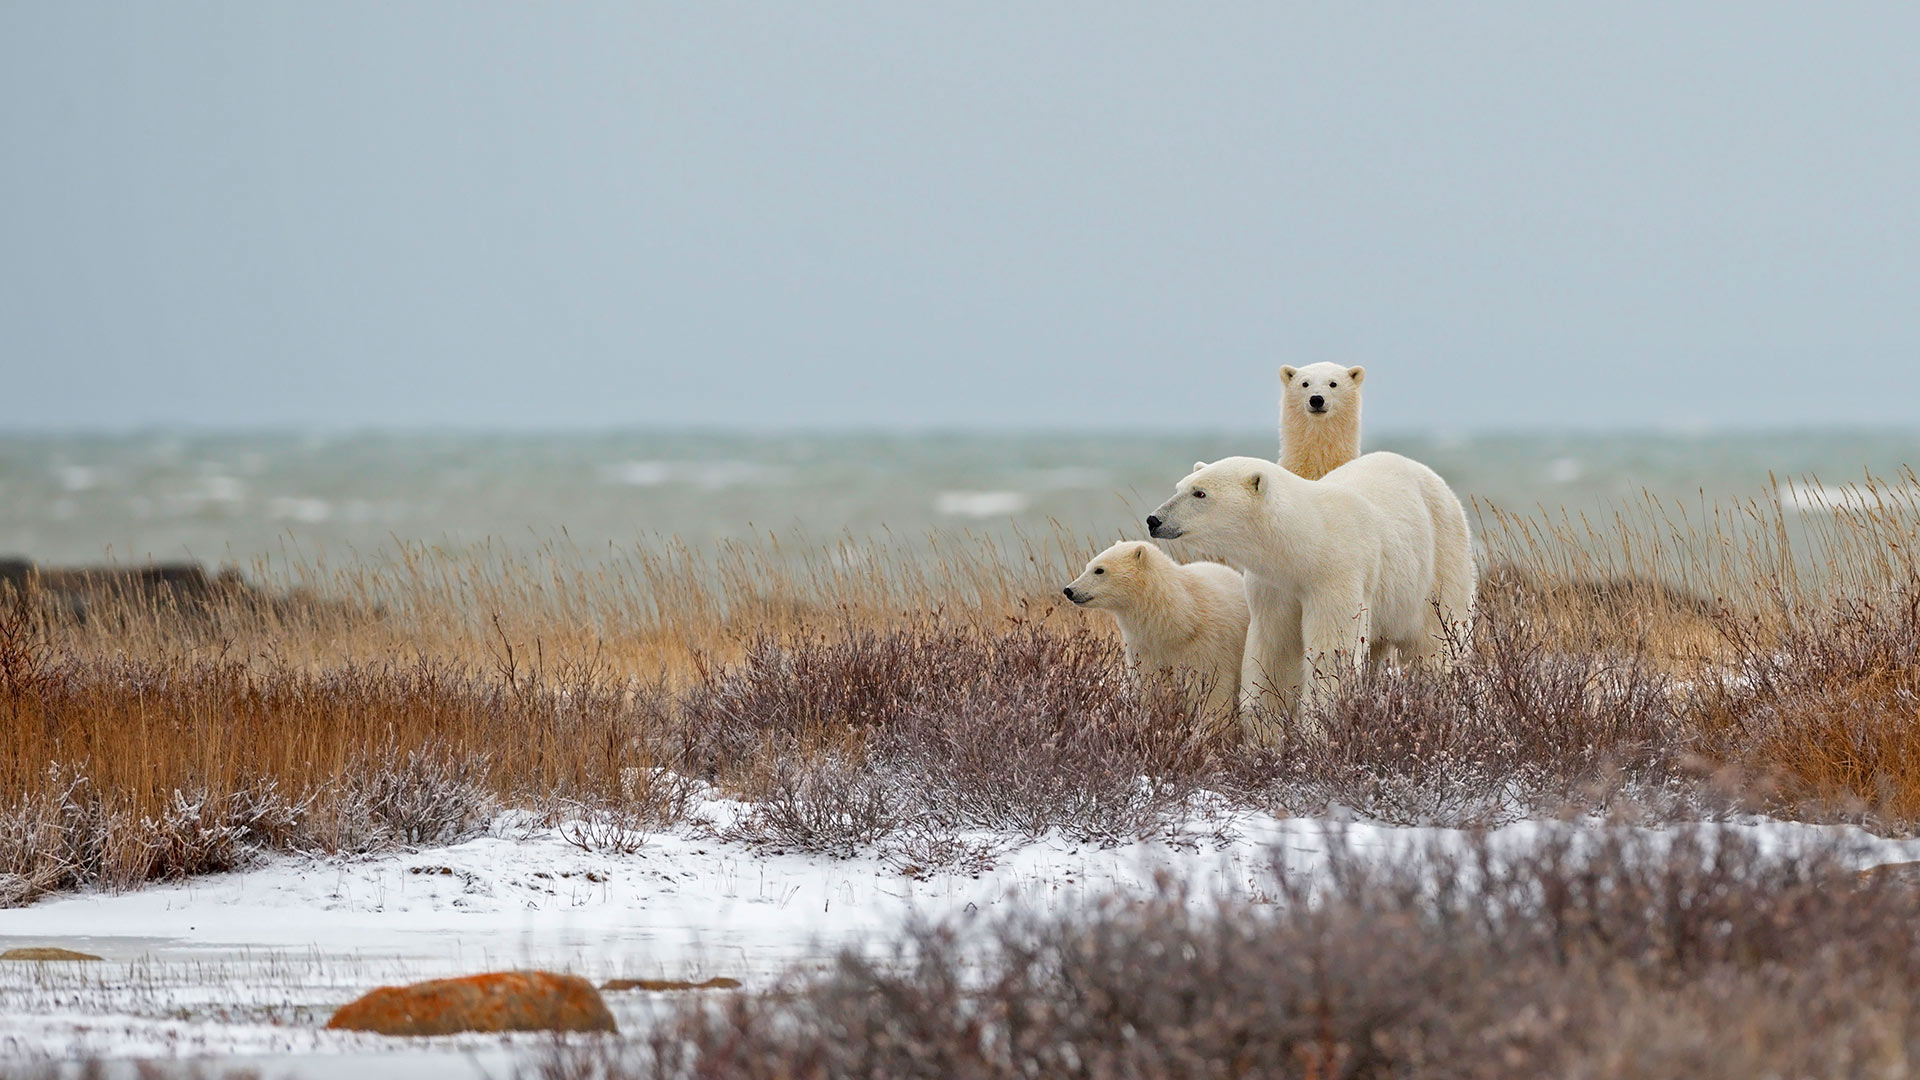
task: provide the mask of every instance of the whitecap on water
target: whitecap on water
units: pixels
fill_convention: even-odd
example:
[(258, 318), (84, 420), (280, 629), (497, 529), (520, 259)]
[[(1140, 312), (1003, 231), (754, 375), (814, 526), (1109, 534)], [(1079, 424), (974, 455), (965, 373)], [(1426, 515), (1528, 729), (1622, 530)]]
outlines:
[(332, 514), (332, 507), (327, 500), (315, 497), (295, 496), (274, 496), (267, 502), (266, 515), (271, 520), (288, 520), (305, 523), (318, 523), (328, 520)]
[(237, 478), (222, 474), (202, 475), (199, 484), (199, 498), (209, 502), (228, 503), (237, 502), (244, 498), (247, 486)]
[(730, 460), (672, 462), (656, 460), (638, 460), (603, 466), (600, 470), (602, 477), (609, 482), (638, 487), (662, 486), (672, 481), (703, 490), (716, 490), (771, 482), (783, 471), (778, 468), (748, 461)]
[(611, 482), (640, 487), (658, 486), (664, 484), (671, 476), (671, 468), (666, 462), (646, 460), (626, 462), (603, 467), (601, 471), (603, 478)]
[(67, 492), (74, 493), (87, 491), (97, 486), (100, 479), (100, 470), (95, 467), (83, 465), (64, 464), (55, 467), (54, 471), (60, 487)]
[(1801, 513), (1867, 512), (1898, 509), (1910, 511), (1920, 507), (1920, 486), (1908, 485), (1893, 486), (1852, 483), (1829, 485), (1816, 482), (1790, 482), (1781, 491), (1781, 503), (1784, 510)]
[(1024, 511), (1030, 503), (1028, 495), (1014, 491), (995, 490), (991, 491), (948, 491), (939, 493), (934, 502), (935, 513), (943, 515), (979, 518), (1010, 516)]

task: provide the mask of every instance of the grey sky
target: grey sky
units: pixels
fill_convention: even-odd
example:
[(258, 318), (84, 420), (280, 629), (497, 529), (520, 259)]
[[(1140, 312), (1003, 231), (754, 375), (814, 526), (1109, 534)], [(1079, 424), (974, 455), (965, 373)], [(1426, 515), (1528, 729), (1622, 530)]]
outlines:
[(1253, 427), (1272, 423), (1276, 365), (1327, 360), (1369, 364), (1369, 423), (1398, 428), (1920, 423), (1920, 4), (1314, 4), (871, 4), (83, 3), (0, 1), (0, 427), (506, 425)]

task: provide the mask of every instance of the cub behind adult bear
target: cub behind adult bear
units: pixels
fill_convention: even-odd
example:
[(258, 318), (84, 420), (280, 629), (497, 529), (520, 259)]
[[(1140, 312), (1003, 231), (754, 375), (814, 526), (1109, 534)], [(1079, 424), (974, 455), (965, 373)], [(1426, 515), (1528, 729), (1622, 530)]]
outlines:
[(1324, 361), (1301, 368), (1283, 366), (1280, 370), (1282, 385), (1280, 409), (1281, 443), (1280, 464), (1297, 475), (1316, 480), (1361, 454), (1361, 388), (1365, 375), (1364, 366), (1344, 367)]
[(1314, 674), (1338, 675), (1362, 660), (1376, 664), (1392, 649), (1414, 661), (1442, 659), (1449, 628), (1467, 623), (1474, 598), (1475, 572), (1465, 511), (1446, 483), (1428, 467), (1397, 454), (1378, 452), (1359, 457), (1318, 481), (1306, 480), (1271, 462), (1243, 456), (1199, 464), (1147, 521), (1154, 538), (1185, 537), (1214, 551), (1244, 574), (1251, 615), (1241, 681), (1241, 704), (1251, 721), (1259, 704), (1293, 711)]
[(1082, 574), (1062, 591), (1076, 605), (1109, 611), (1118, 624), (1129, 661), (1147, 670), (1188, 668), (1206, 679), (1207, 691), (1204, 707), (1210, 716), (1229, 717), (1236, 712), (1249, 612), (1241, 574), (1226, 566), (1208, 561), (1182, 565), (1152, 544), (1136, 540), (1115, 544), (1091, 559)]

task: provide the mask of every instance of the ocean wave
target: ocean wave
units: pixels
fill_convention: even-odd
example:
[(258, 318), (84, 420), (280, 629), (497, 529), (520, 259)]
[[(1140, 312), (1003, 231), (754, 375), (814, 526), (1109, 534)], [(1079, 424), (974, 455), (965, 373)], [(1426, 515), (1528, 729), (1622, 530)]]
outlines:
[(85, 492), (99, 485), (101, 478), (101, 470), (97, 467), (82, 465), (64, 464), (55, 467), (55, 473), (60, 487), (63, 491), (71, 493)]
[(1025, 511), (1030, 504), (1030, 497), (1022, 492), (1003, 490), (969, 491), (941, 491), (934, 500), (934, 511), (940, 515), (978, 518), (989, 518), (1010, 516)]
[(265, 512), (269, 520), (284, 520), (311, 524), (327, 521), (332, 515), (332, 506), (327, 500), (315, 497), (301, 496), (274, 496), (267, 501)]
[(207, 502), (220, 503), (237, 503), (246, 497), (247, 485), (236, 477), (218, 473), (206, 473), (199, 478), (197, 497)]
[(1912, 485), (1895, 486), (1859, 483), (1829, 485), (1816, 482), (1789, 482), (1781, 491), (1782, 509), (1798, 513), (1868, 512), (1892, 509), (1912, 510), (1920, 506), (1920, 486)]
[(648, 460), (644, 461), (630, 461), (602, 467), (601, 475), (610, 482), (637, 487), (650, 487), (664, 485), (672, 475), (672, 467), (665, 462)]
[(673, 483), (710, 491), (738, 487), (772, 484), (779, 481), (786, 470), (754, 462), (735, 460), (689, 461), (635, 460), (601, 467), (600, 474), (606, 481), (634, 487), (658, 487)]

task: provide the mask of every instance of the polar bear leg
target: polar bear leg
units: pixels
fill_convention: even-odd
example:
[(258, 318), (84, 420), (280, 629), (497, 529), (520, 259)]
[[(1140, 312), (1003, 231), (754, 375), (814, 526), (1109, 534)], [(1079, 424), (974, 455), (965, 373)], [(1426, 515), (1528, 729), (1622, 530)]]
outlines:
[(1363, 589), (1356, 585), (1320, 589), (1309, 595), (1303, 606), (1303, 635), (1307, 666), (1307, 700), (1317, 706), (1339, 681), (1348, 677), (1371, 656), (1369, 622)]
[(1308, 660), (1324, 675), (1343, 676), (1370, 653), (1370, 628), (1364, 591), (1358, 587), (1335, 587), (1315, 591), (1306, 598), (1302, 608), (1304, 645)]
[(1383, 639), (1375, 638), (1367, 643), (1367, 661), (1366, 666), (1369, 673), (1377, 673), (1385, 666), (1389, 653), (1395, 650), (1393, 645)]
[(1231, 726), (1238, 722), (1240, 713), (1239, 666), (1235, 665), (1231, 667), (1217, 666), (1215, 670), (1203, 674), (1206, 689), (1202, 710), (1208, 722)]
[(1252, 616), (1244, 652), (1239, 689), (1242, 728), (1256, 740), (1265, 741), (1270, 734), (1259, 729), (1270, 723), (1274, 715), (1292, 711), (1296, 706), (1302, 667), (1301, 617), (1298, 602), (1274, 589), (1262, 588), (1249, 582), (1248, 591)]

